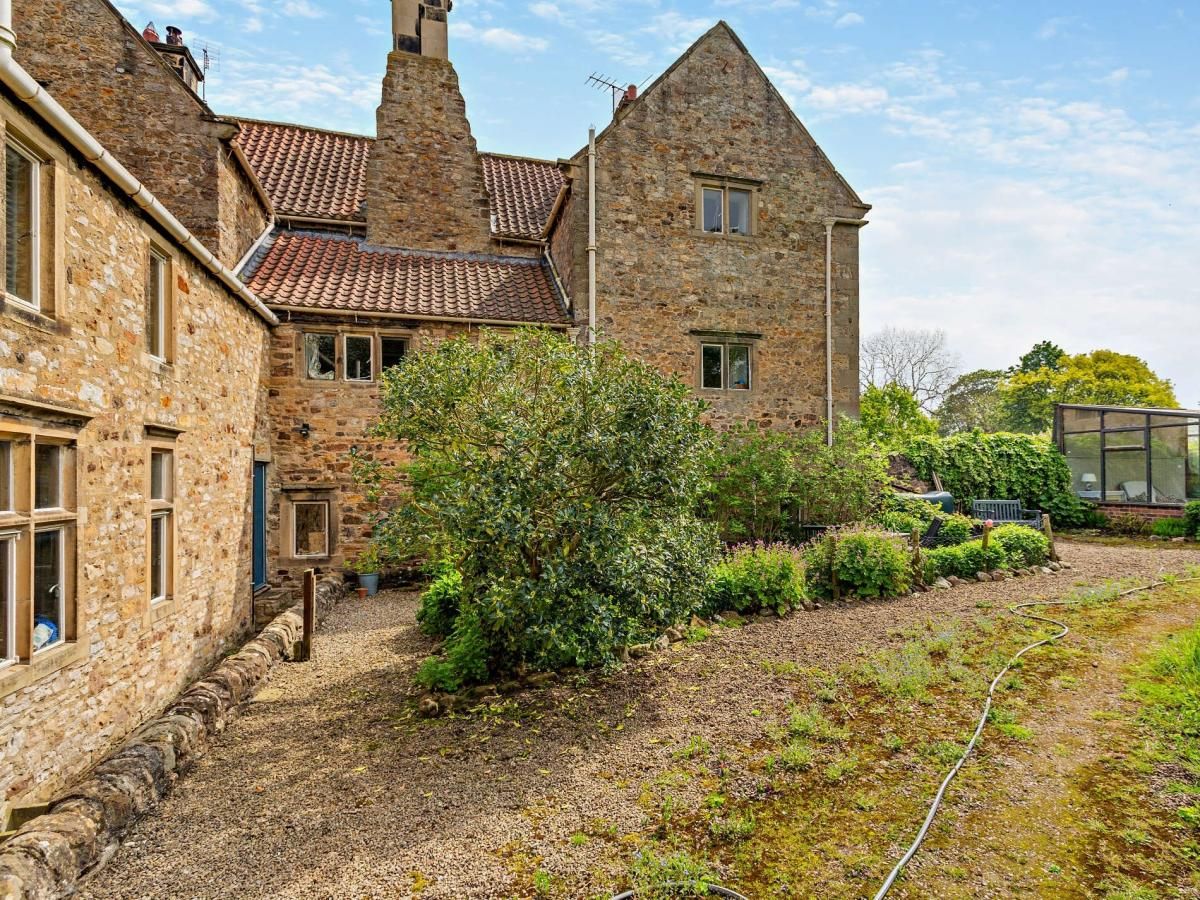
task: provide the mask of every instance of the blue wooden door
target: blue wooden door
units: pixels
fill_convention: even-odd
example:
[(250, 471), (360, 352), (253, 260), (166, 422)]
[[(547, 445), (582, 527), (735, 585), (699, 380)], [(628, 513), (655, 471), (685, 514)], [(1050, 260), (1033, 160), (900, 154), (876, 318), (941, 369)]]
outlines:
[(253, 481), (253, 548), (252, 552), (253, 568), (253, 579), (255, 590), (267, 585), (266, 515), (267, 511), (267, 463), (256, 462), (254, 466)]

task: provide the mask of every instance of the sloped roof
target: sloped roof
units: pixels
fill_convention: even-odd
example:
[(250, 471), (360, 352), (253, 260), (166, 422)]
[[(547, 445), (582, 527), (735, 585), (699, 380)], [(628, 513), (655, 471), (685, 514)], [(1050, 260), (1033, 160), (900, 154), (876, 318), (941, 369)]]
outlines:
[[(365, 223), (366, 173), (374, 138), (289, 124), (243, 119), (239, 142), (280, 216)], [(490, 197), (492, 229), (495, 236), (535, 240), (542, 238), (566, 180), (554, 162), (493, 154), (481, 154), (485, 185)]]
[(280, 231), (261, 248), (243, 274), (246, 283), (270, 306), (331, 312), (380, 313), (484, 322), (566, 325), (571, 323), (547, 265), (536, 258), (398, 250), (369, 245), (360, 237), (304, 231)]

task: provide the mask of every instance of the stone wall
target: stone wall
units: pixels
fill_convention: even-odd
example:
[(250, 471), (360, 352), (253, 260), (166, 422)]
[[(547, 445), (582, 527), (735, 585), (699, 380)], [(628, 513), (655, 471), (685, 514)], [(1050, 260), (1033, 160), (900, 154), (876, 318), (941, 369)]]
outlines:
[[(272, 586), (295, 589), (304, 570), (315, 567), (322, 573), (338, 574), (368, 544), (377, 507), (368, 503), (352, 472), (351, 451), (354, 446), (385, 463), (394, 464), (405, 460), (403, 450), (366, 434), (378, 420), (380, 407), (378, 380), (368, 384), (349, 383), (341, 379), (323, 382), (303, 377), (302, 335), (307, 331), (337, 334), (340, 354), (342, 334), (381, 334), (408, 339), (408, 353), (419, 352), (453, 335), (479, 331), (468, 326), (449, 323), (422, 323), (392, 319), (366, 319), (350, 324), (334, 317), (291, 317), (273, 332), (269, 380), (269, 414), (272, 424), (272, 502), (269, 553)], [(291, 550), (292, 535), (286, 507), (295, 498), (328, 500), (332, 524), (329, 556), (297, 560)], [(310, 427), (307, 437), (300, 431), (305, 424)]]
[[(89, 420), (77, 435), (76, 640), (35, 657), (35, 664), (0, 670), (0, 805), (45, 800), (98, 761), (246, 633), (251, 611), (251, 460), (269, 451), (264, 415), (268, 330), (264, 322), (185, 254), (174, 249), (133, 206), (2, 97), (0, 119), (51, 158), (45, 169), (55, 182), (53, 274), (57, 306), (51, 319), (0, 304), (0, 392), (7, 406), (28, 404), (24, 422), (39, 421), (39, 404), (68, 408)], [(176, 433), (175, 578), (173, 597), (152, 609), (148, 595), (148, 426)], [(152, 241), (171, 256), (175, 335), (173, 364), (156, 362), (145, 350), (147, 264)]]
[[(242, 204), (258, 204), (254, 194), (221, 185), (222, 152), (237, 130), (236, 124), (219, 120), (106, 0), (30, 0), (14, 4), (14, 27), (18, 36), (17, 61), (51, 92), (60, 103), (162, 201), (211, 250), (232, 267), (251, 245), (239, 246), (238, 236), (253, 230), (237, 223)], [(222, 210), (222, 200), (234, 202)]]
[[(690, 384), (712, 405), (710, 419), (718, 426), (750, 420), (775, 429), (812, 426), (825, 417), (825, 218), (833, 216), (861, 218), (865, 210), (727, 27), (719, 25), (642, 97), (619, 111), (615, 122), (597, 137), (598, 323), (602, 336), (617, 339), (634, 355)], [(835, 407), (842, 413), (858, 412), (858, 232), (853, 226), (837, 226), (834, 238)], [(755, 189), (757, 209), (752, 236), (705, 234), (697, 220), (697, 187), (710, 176), (740, 180)], [(752, 347), (752, 390), (743, 391), (700, 390), (700, 332), (741, 333)], [(586, 150), (578, 156), (570, 223), (574, 236), (570, 277), (578, 324), (587, 324)]]
[(491, 251), (489, 199), (484, 186), (482, 167), (454, 67), (449, 61), (398, 51), (389, 54), (380, 107), (377, 113), (377, 135), (371, 151), (367, 175), (367, 233), (369, 241), (377, 245), (446, 251), (485, 252)]
[(230, 144), (226, 143), (219, 148), (218, 183), (219, 200), (218, 207), (220, 238), (220, 247), (212, 249), (232, 269), (262, 235), (269, 222), (268, 214), (245, 169), (233, 153)]

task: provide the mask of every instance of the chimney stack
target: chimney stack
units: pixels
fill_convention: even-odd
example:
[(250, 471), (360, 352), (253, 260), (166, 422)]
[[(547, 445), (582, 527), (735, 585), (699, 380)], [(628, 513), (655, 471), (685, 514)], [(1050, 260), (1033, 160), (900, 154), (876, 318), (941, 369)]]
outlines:
[(144, 29), (142, 35), (145, 40), (149, 42), (160, 42), (160, 37), (154, 22), (150, 20)]
[(168, 25), (166, 29), (167, 33), (167, 38), (166, 43), (171, 46), (184, 47), (183, 34), (181, 29), (175, 26)]
[(392, 0), (394, 50), (437, 59), (448, 59), (447, 17), (452, 8), (452, 0)]

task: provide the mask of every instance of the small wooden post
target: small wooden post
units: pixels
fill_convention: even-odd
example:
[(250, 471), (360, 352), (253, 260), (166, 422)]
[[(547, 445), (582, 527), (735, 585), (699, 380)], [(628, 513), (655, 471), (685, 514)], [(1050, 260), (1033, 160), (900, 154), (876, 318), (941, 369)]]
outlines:
[(298, 662), (308, 662), (311, 658), (312, 642), (315, 629), (316, 603), (316, 574), (314, 569), (305, 570), (303, 578), (303, 632)]
[(912, 563), (914, 583), (921, 585), (925, 583), (921, 549), (921, 536), (919, 530), (915, 529), (911, 532), (910, 539), (912, 551)]
[(1049, 514), (1043, 514), (1042, 519), (1042, 529), (1049, 542), (1049, 556), (1051, 561), (1056, 562), (1060, 561), (1057, 551), (1051, 522), (1051, 518)]
[(828, 558), (830, 569), (833, 598), (836, 602), (841, 599), (841, 591), (836, 569), (837, 541), (836, 535), (831, 534), (827, 538), (829, 543)]
[(985, 562), (986, 560), (986, 552), (988, 551), (990, 543), (990, 536), (993, 526), (990, 520), (983, 523), (982, 545), (985, 555)]

